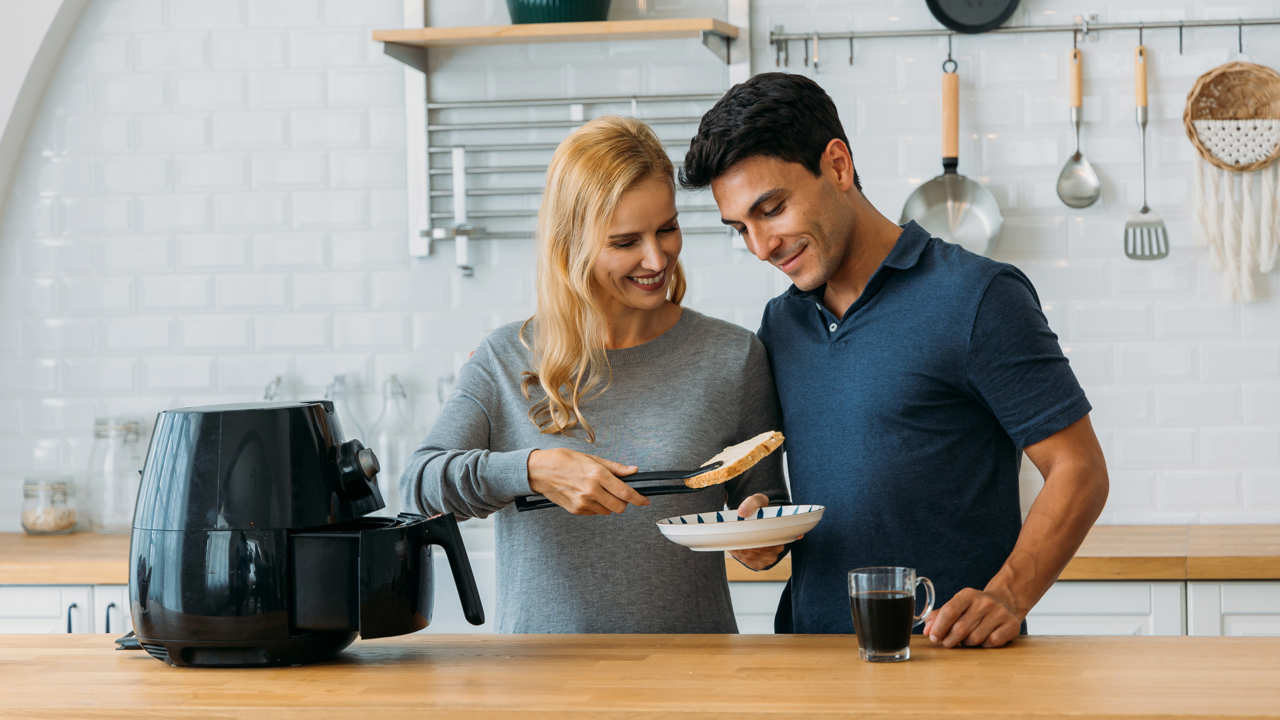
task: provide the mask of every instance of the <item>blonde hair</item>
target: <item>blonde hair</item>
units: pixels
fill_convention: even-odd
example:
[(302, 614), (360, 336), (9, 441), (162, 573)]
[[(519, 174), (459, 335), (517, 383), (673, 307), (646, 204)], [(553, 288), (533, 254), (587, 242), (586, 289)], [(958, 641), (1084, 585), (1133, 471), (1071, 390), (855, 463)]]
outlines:
[[(529, 419), (545, 434), (567, 433), (579, 425), (592, 443), (596, 435), (582, 413), (581, 405), (595, 389), (601, 394), (609, 386), (610, 370), (606, 353), (607, 328), (599, 289), (592, 279), (592, 268), (605, 242), (608, 226), (623, 193), (644, 180), (657, 176), (671, 183), (674, 192), (674, 168), (661, 143), (647, 124), (632, 118), (605, 116), (591, 121), (574, 131), (558, 146), (549, 165), (537, 225), (537, 307), (534, 315), (522, 325), (520, 337), (533, 354), (533, 372), (525, 372), (520, 386), (526, 399), (531, 400), (534, 387), (542, 389), (543, 397), (530, 404)], [(674, 263), (666, 298), (678, 305), (685, 291), (685, 277), (679, 262)], [(532, 344), (524, 337), (532, 322)]]

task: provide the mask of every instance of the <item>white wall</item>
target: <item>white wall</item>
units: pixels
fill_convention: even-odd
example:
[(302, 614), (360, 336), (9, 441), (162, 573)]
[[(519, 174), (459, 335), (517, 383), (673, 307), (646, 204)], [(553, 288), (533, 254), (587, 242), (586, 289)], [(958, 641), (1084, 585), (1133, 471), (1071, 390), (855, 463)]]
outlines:
[(47, 82), (57, 64), (65, 42), (87, 0), (64, 0), (33, 3), (20, 0), (1, 0), (0, 15), (5, 21), (0, 27), (0, 214), (11, 177), (25, 142), (27, 131), (39, 105)]
[[(0, 481), (0, 528), (16, 530), (20, 476), (33, 468), (84, 467), (94, 415), (257, 398), (272, 376), (284, 374), (289, 397), (318, 397), (334, 373), (350, 372), (366, 391), (394, 371), (409, 379), (422, 421), (434, 413), (436, 379), (451, 372), (487, 330), (531, 312), (532, 249), (521, 241), (476, 242), (476, 278), (458, 278), (448, 248), (424, 262), (407, 258), (402, 74), (367, 37), (371, 28), (400, 26), (401, 0), (261, 0), (212, 3), (202, 0), (94, 0), (84, 13), (33, 126), (0, 226), (0, 413), (0, 451), (9, 459)], [(1121, 227), (1140, 197), (1130, 70), (1135, 33), (1111, 33), (1087, 44), (1084, 147), (1106, 184), (1097, 206), (1070, 212), (1057, 202), (1052, 183), (1073, 145), (1064, 98), (1068, 37), (986, 35), (955, 39), (963, 94), (961, 171), (990, 184), (1008, 218), (993, 253), (1028, 272), (1096, 409), (1093, 417), (1111, 466), (1112, 490), (1105, 522), (1280, 522), (1280, 304), (1268, 277), (1263, 301), (1247, 306), (1227, 304), (1188, 218), (1192, 150), (1179, 125), (1185, 93), (1199, 74), (1231, 57), (1233, 30), (1187, 30), (1186, 53), (1178, 56), (1176, 31), (1151, 31), (1151, 200), (1170, 226), (1173, 250), (1168, 260), (1138, 264), (1121, 256)], [(860, 41), (850, 68), (845, 43), (824, 43), (820, 81), (837, 100), (869, 198), (893, 217), (914, 185), (938, 172), (937, 91), (944, 39)], [(432, 52), (431, 88), (435, 100), (657, 92), (721, 92), (728, 74), (696, 41), (508, 46)], [(765, 300), (785, 287), (781, 275), (713, 236), (687, 240), (691, 306), (753, 327)], [(778, 23), (794, 31), (934, 26), (917, 0), (826, 2), (756, 0), (751, 4), (755, 71), (774, 69), (766, 29)], [(1210, 3), (1141, 1), (1097, 4), (1103, 21), (1280, 15), (1280, 2), (1257, 0)], [(503, 2), (433, 2), (433, 24), (505, 23)], [(1012, 23), (1066, 23), (1081, 8), (1061, 0), (1026, 0)], [(1247, 30), (1244, 43), (1255, 61), (1280, 67), (1280, 28)], [(723, 1), (649, 0), (655, 15), (723, 15)], [(790, 71), (805, 72), (800, 44), (792, 44)], [(634, 3), (615, 0), (615, 17), (635, 17)]]

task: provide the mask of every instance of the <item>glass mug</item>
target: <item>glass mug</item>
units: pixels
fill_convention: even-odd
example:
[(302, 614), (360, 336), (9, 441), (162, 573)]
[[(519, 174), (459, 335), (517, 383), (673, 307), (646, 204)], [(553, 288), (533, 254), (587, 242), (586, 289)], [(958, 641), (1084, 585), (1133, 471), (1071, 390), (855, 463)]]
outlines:
[[(912, 628), (921, 624), (933, 609), (935, 594), (932, 582), (926, 577), (917, 578), (915, 568), (885, 566), (860, 568), (849, 571), (849, 587), (852, 619), (859, 646), (859, 657), (870, 662), (891, 662), (904, 661), (910, 658), (909, 642)], [(925, 607), (919, 615), (914, 614), (916, 591), (922, 583), (926, 589)]]

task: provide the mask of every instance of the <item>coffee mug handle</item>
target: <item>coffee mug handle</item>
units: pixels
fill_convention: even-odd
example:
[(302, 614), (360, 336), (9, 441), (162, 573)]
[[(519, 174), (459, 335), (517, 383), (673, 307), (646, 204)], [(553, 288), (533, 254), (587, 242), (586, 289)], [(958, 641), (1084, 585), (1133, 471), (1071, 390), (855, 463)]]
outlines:
[(924, 610), (919, 615), (914, 617), (912, 627), (922, 624), (933, 609), (935, 598), (935, 591), (932, 582), (926, 577), (919, 577), (916, 581), (916, 588), (923, 584), (926, 590), (926, 601)]

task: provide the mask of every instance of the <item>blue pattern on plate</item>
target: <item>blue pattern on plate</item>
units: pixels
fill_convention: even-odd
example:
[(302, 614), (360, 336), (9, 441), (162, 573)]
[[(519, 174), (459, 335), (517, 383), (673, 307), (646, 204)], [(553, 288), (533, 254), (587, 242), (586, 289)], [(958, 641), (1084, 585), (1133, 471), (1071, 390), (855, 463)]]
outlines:
[[(758, 509), (754, 518), (747, 518), (737, 517), (736, 513), (731, 515), (733, 521), (740, 521), (752, 519), (778, 518), (778, 517), (799, 515), (817, 511), (823, 507), (819, 505), (794, 505), (792, 506), (772, 506)], [(723, 511), (714, 511), (705, 513), (697, 513), (663, 519), (657, 522), (663, 524), (690, 524), (723, 523), (728, 521), (724, 516)]]

